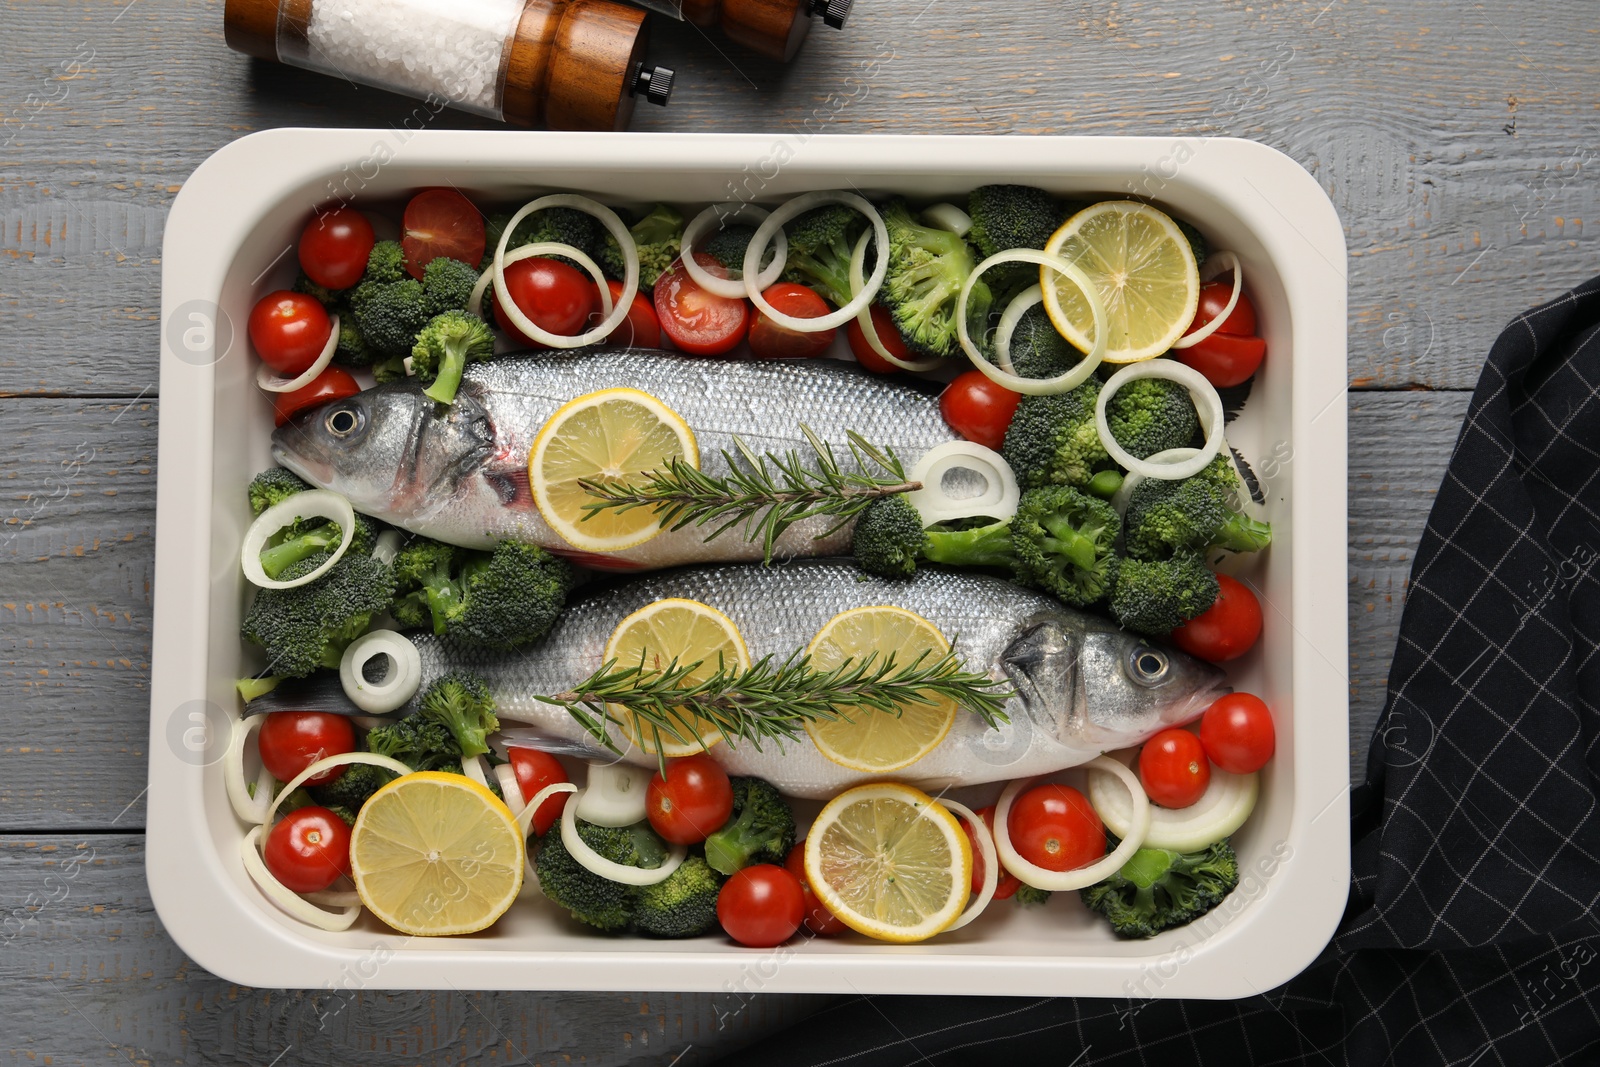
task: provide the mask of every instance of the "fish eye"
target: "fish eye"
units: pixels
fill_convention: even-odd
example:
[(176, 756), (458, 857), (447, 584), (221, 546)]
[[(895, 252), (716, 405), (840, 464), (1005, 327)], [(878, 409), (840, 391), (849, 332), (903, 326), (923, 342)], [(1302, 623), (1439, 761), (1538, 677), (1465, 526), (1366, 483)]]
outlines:
[(1134, 681), (1140, 684), (1153, 687), (1167, 680), (1170, 664), (1169, 657), (1162, 650), (1146, 645), (1135, 646), (1129, 657), (1130, 673)]
[(329, 433), (336, 437), (343, 438), (347, 437), (357, 429), (360, 423), (360, 418), (354, 409), (347, 407), (339, 407), (329, 412), (325, 419), (325, 425)]

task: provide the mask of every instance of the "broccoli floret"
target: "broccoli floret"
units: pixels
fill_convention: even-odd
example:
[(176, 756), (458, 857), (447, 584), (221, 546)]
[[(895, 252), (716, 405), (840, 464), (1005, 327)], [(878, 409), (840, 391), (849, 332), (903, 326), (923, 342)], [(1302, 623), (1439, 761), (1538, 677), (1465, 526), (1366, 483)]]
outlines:
[(424, 393), (440, 404), (453, 404), (466, 364), (492, 358), (494, 354), (494, 337), (488, 326), (479, 318), (463, 310), (455, 309), (442, 312), (428, 322), (421, 330), (411, 351), (413, 373), (422, 381), (430, 383)]
[[(878, 301), (889, 311), (902, 338), (913, 352), (925, 357), (946, 357), (960, 351), (955, 312), (960, 292), (976, 264), (972, 252), (963, 239), (947, 231), (931, 228), (916, 222), (903, 200), (893, 200), (881, 211), (889, 234), (888, 268)], [(973, 287), (967, 311), (972, 321), (985, 322), (993, 298), (987, 285), (980, 279)]]
[[(272, 536), (260, 554), (262, 569), (269, 578), (278, 579), (293, 565), (313, 556), (320, 556), (335, 549), (342, 540), (343, 532), (341, 525), (322, 518), (310, 518), (297, 521)], [(352, 554), (370, 554), (376, 540), (377, 526), (370, 518), (357, 514), (354, 530), (348, 552)]]
[(369, 751), (396, 759), (417, 771), (433, 770), (461, 773), (462, 752), (456, 738), (442, 721), (419, 714), (413, 714), (370, 731), (365, 739)]
[(1118, 567), (1110, 603), (1112, 615), (1126, 628), (1147, 635), (1164, 636), (1183, 623), (1203, 613), (1215, 603), (1220, 588), (1216, 575), (1206, 567), (1200, 553), (1178, 552), (1166, 560), (1149, 561), (1123, 558)]
[(353, 813), (358, 812), (370, 796), (394, 777), (391, 772), (369, 764), (354, 763), (344, 767), (339, 777), (328, 783), (310, 787), (310, 793), (317, 803), (337, 811), (347, 810)]
[(1047, 902), (1051, 896), (1051, 891), (1039, 889), (1024, 883), (1020, 885), (1013, 897), (1017, 904), (1025, 906), (1034, 906), (1041, 905)]
[[(679, 256), (685, 221), (680, 211), (669, 205), (659, 202), (641, 219), (630, 227), (640, 262), (640, 290), (648, 295), (652, 293), (654, 284)], [(599, 259), (600, 266), (607, 276), (619, 281), (625, 277), (625, 264), (616, 240), (607, 231)]]
[[(601, 239), (605, 232), (597, 219), (585, 212), (569, 207), (550, 207), (529, 215), (519, 222), (506, 246), (508, 253), (526, 244), (555, 242), (569, 245), (597, 260), (604, 259), (605, 240)], [(492, 263), (494, 252), (511, 216), (503, 213), (490, 216), (486, 221), (486, 253), (479, 270), (486, 270)], [(583, 270), (577, 263), (567, 257), (551, 256), (559, 261)]]
[(710, 256), (727, 271), (742, 273), (745, 256), (755, 232), (755, 227), (735, 224), (721, 227), (704, 240), (698, 251)]
[[(554, 902), (567, 910), (578, 920), (605, 931), (619, 931), (628, 927), (633, 919), (638, 889), (594, 874), (577, 862), (567, 850), (559, 833), (549, 833), (541, 841), (535, 862), (540, 889)], [(602, 857), (625, 865), (651, 869), (659, 867), (665, 860), (666, 849), (645, 823), (619, 828), (600, 827), (578, 820), (576, 824), (579, 837)]]
[(1082, 487), (1088, 484), (1098, 469), (1110, 462), (1095, 425), (1095, 410), (1100, 387), (1098, 380), (1091, 378), (1069, 392), (1045, 395), (1025, 395), (1019, 403), (1007, 430), (1001, 451), (1023, 489), (1055, 484)]
[(1026, 584), (1036, 586), (1075, 606), (1087, 606), (1104, 598), (1113, 586), (1120, 564), (1113, 551), (1122, 524), (1108, 502), (1066, 486), (1052, 486), (1025, 491), (1011, 522), (1017, 577)]
[(377, 384), (385, 384), (391, 382), (404, 380), (408, 375), (404, 357), (393, 356), (372, 364), (371, 369)]
[(367, 266), (361, 282), (391, 283), (400, 281), (408, 276), (406, 269), (403, 247), (398, 241), (385, 240), (376, 242), (369, 255)]
[(664, 938), (692, 938), (716, 929), (718, 895), (725, 879), (711, 869), (703, 857), (691, 854), (666, 880), (640, 889), (636, 897), (633, 923), (636, 930), (647, 935)]
[(502, 542), (490, 552), (464, 549), (417, 537), (400, 552), (394, 564), (398, 594), (391, 609), (396, 621), (406, 626), (431, 626), (434, 632), (493, 649), (510, 649), (542, 637), (553, 624), (576, 580), (571, 565), (534, 545), (511, 541)]
[(249, 506), (254, 516), (259, 516), (269, 508), (298, 493), (310, 490), (311, 486), (286, 468), (274, 466), (256, 475), (248, 485)]
[(343, 294), (344, 290), (333, 290), (314, 282), (302, 270), (292, 287), (294, 292), (310, 295), (327, 309), (335, 309)]
[(1208, 256), (1208, 244), (1205, 238), (1196, 227), (1186, 221), (1175, 219), (1173, 220), (1188, 242), (1197, 264), (1203, 263)]
[[(1043, 190), (1029, 186), (996, 184), (983, 186), (973, 190), (969, 197), (968, 213), (973, 222), (966, 238), (986, 257), (1015, 248), (1043, 249), (1064, 218), (1062, 209), (1053, 196)], [(1031, 285), (1038, 280), (1038, 267), (1031, 264), (1007, 263), (991, 268), (987, 279), (995, 292), (1008, 292)]]
[[(385, 610), (393, 595), (393, 578), (389, 567), (366, 554), (350, 551), (328, 572), (313, 582), (287, 589), (260, 589), (241, 623), (241, 637), (262, 647), (269, 658), (269, 673), (284, 677), (302, 677), (321, 667), (337, 667), (345, 647), (368, 629), (373, 617)], [(325, 554), (316, 554), (292, 565), (279, 577), (288, 580), (306, 574), (325, 561)]]
[(1083, 355), (1061, 335), (1049, 318), (1042, 304), (1035, 304), (1022, 314), (1012, 334), (1009, 350), (1014, 372), (1018, 377), (1042, 379), (1058, 377), (1080, 362)]
[(1113, 437), (1131, 455), (1142, 460), (1164, 450), (1189, 446), (1199, 426), (1198, 416), (1188, 389), (1179, 383), (1159, 378), (1141, 378), (1128, 382), (1107, 402), (1107, 425)]
[(826, 204), (800, 214), (784, 228), (789, 250), (784, 276), (786, 280), (811, 287), (837, 307), (842, 307), (850, 301), (849, 266), (855, 242), (867, 222), (859, 213), (844, 205)]
[(1091, 909), (1107, 917), (1117, 938), (1146, 939), (1165, 929), (1188, 924), (1214, 908), (1239, 884), (1237, 856), (1226, 839), (1197, 852), (1183, 853), (1151, 848), (1138, 850), (1117, 873), (1103, 881), (1079, 891), (1083, 902)]
[(783, 864), (796, 839), (796, 823), (789, 805), (775, 787), (763, 779), (751, 777), (735, 777), (731, 779), (734, 801), (732, 815), (726, 824), (707, 838), (704, 845), (706, 860), (713, 870), (728, 876), (750, 865), (764, 863)]
[(449, 257), (439, 256), (430, 261), (424, 271), (422, 283), (429, 310), (435, 316), (450, 311), (464, 311), (478, 279), (478, 272), (464, 262)]
[(1231, 507), (1229, 492), (1236, 478), (1229, 458), (1220, 454), (1196, 476), (1180, 480), (1145, 479), (1138, 484), (1130, 495), (1125, 517), (1125, 543), (1128, 556), (1149, 560), (1165, 559), (1178, 551), (1201, 551), (1213, 545), (1241, 552), (1257, 551), (1271, 542), (1271, 529), (1268, 523), (1245, 516)]
[(354, 313), (347, 309), (341, 315), (339, 325), (339, 337), (333, 361), (346, 366), (363, 367), (372, 365), (381, 356), (367, 342), (357, 323)]
[(485, 754), (490, 751), (486, 738), (500, 728), (495, 712), (495, 703), (485, 683), (474, 677), (463, 674), (449, 674), (435, 681), (424, 693), (420, 701), (418, 714), (443, 724), (453, 736), (462, 756), (467, 757)]
[(410, 354), (418, 333), (431, 318), (430, 307), (422, 282), (406, 277), (396, 282), (363, 282), (354, 295), (352, 305), (356, 324), (369, 347), (385, 357), (403, 357)]
[(858, 565), (866, 572), (886, 578), (904, 578), (914, 575), (917, 563), (928, 543), (921, 515), (902, 495), (882, 497), (869, 506), (858, 519), (852, 535), (852, 553)]

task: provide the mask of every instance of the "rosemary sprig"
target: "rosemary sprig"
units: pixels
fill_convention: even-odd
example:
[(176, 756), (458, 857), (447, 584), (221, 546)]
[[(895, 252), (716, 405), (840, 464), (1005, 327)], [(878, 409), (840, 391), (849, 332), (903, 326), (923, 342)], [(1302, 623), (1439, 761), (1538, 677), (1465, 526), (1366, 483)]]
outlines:
[(747, 535), (748, 540), (762, 539), (765, 559), (770, 562), (776, 540), (792, 524), (817, 515), (834, 516), (838, 521), (817, 539), (828, 537), (880, 498), (921, 489), (921, 482), (908, 480), (903, 465), (891, 449), (876, 447), (851, 430), (848, 443), (857, 470), (843, 470), (831, 446), (819, 439), (807, 425), (801, 427), (813, 452), (814, 468), (797, 452), (756, 454), (740, 437), (733, 440), (739, 457), (723, 450), (730, 474), (716, 478), (675, 457), (664, 470), (651, 471), (637, 484), (609, 484), (584, 479), (577, 484), (597, 499), (583, 505), (587, 519), (604, 510), (624, 512), (641, 507), (653, 507), (664, 529), (717, 524), (704, 540), (710, 541), (742, 522), (760, 516)]
[(716, 671), (699, 681), (690, 678), (703, 664), (672, 662), (663, 670), (621, 666), (614, 659), (567, 692), (537, 698), (564, 708), (600, 743), (618, 752), (610, 727), (629, 728), (621, 712), (630, 712), (640, 725), (653, 733), (659, 750), (661, 737), (689, 745), (700, 744), (696, 721), (716, 727), (730, 744), (746, 739), (759, 751), (764, 740), (799, 738), (807, 722), (851, 718), (861, 712), (899, 715), (904, 703), (932, 703), (935, 697), (947, 697), (992, 725), (1009, 721), (1003, 709), (1012, 691), (985, 675), (966, 671), (952, 650), (935, 657), (925, 651), (910, 663), (900, 664), (892, 654), (847, 660), (828, 671), (814, 667), (806, 654), (798, 652), (779, 662), (769, 655), (746, 669), (730, 668), (719, 659)]

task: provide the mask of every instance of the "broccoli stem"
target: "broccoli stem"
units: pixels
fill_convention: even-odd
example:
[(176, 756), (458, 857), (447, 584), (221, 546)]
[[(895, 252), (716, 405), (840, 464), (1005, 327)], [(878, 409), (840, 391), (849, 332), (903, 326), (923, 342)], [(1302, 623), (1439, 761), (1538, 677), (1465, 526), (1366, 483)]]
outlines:
[(437, 581), (431, 580), (424, 586), (424, 592), (434, 625), (435, 636), (444, 636), (446, 629), (446, 624), (450, 615), (460, 604), (460, 589), (449, 580), (448, 574), (436, 576)]
[(1095, 567), (1099, 554), (1095, 540), (1083, 534), (1063, 517), (1051, 517), (1044, 520), (1043, 524), (1049, 535), (1044, 544), (1046, 552), (1060, 555), (1082, 570), (1091, 570)]
[(265, 549), (260, 554), (262, 569), (269, 578), (275, 579), (291, 566), (313, 555), (330, 550), (338, 545), (343, 534), (337, 524), (329, 523), (301, 535)]
[(284, 679), (280, 676), (267, 676), (240, 679), (236, 684), (237, 691), (246, 704), (257, 698), (273, 691)]
[(1223, 525), (1214, 537), (1212, 545), (1238, 552), (1256, 552), (1266, 547), (1271, 541), (1271, 524), (1235, 512)]
[(435, 380), (424, 390), (425, 395), (442, 404), (453, 404), (466, 364), (467, 338), (449, 338), (442, 343), (444, 355), (440, 362)]
[(921, 554), (927, 561), (952, 566), (981, 566), (1010, 567), (1014, 561), (1008, 521), (966, 530), (946, 531), (935, 528), (926, 531), (927, 539)]
[(1086, 488), (1091, 495), (1104, 499), (1112, 499), (1123, 484), (1124, 478), (1121, 472), (1113, 470), (1097, 472), (1090, 480)]

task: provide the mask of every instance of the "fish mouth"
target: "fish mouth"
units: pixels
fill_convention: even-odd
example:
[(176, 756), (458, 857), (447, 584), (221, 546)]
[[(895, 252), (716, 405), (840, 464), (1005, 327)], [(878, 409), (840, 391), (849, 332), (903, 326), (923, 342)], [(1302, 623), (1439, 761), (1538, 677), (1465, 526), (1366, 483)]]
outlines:
[(1198, 719), (1217, 699), (1234, 691), (1233, 686), (1226, 684), (1225, 679), (1207, 688), (1198, 689), (1185, 700), (1177, 702), (1165, 709), (1162, 716), (1163, 722), (1168, 726), (1176, 727), (1186, 725)]
[(279, 441), (274, 440), (271, 446), (270, 453), (274, 463), (289, 470), (315, 485), (326, 486), (332, 482), (334, 473), (331, 463), (311, 460), (299, 453), (293, 451)]

